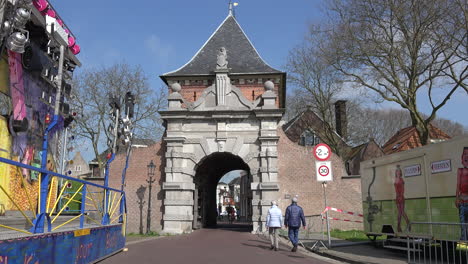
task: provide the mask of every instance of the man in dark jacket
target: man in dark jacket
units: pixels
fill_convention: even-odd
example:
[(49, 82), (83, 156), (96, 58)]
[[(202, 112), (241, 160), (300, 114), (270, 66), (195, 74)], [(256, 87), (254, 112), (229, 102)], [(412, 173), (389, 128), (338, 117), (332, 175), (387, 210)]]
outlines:
[(297, 204), (298, 199), (295, 196), (292, 200), (292, 204), (291, 205), (287, 207), (285, 215), (285, 225), (287, 229), (288, 227), (288, 234), (289, 238), (293, 245), (292, 252), (296, 252), (297, 251), (298, 237), (299, 229), (301, 225), (301, 221), (304, 228), (305, 230), (306, 224), (303, 209), (299, 206)]

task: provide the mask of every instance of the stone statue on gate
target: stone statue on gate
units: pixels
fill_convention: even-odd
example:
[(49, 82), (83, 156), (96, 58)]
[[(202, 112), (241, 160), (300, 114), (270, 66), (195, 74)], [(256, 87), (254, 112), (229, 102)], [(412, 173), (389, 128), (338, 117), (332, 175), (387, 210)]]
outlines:
[(227, 56), (227, 52), (225, 48), (226, 47), (221, 47), (219, 51), (218, 50), (217, 59), (217, 64), (216, 69), (227, 69), (227, 63), (228, 65)]

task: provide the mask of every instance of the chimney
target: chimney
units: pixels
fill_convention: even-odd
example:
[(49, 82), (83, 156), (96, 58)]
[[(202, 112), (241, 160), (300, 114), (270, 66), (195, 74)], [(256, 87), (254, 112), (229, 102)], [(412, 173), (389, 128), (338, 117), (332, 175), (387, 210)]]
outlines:
[(338, 100), (335, 104), (335, 113), (336, 127), (336, 131), (342, 138), (346, 140), (347, 138), (347, 125), (346, 104), (346, 100)]

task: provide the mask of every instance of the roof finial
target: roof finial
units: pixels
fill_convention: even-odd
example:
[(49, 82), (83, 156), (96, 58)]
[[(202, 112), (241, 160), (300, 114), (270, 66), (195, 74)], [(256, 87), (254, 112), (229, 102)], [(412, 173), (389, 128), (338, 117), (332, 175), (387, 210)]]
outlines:
[(234, 7), (235, 7), (239, 4), (236, 2), (233, 3), (231, 0), (229, 2), (229, 15), (234, 16), (235, 18), (235, 14)]

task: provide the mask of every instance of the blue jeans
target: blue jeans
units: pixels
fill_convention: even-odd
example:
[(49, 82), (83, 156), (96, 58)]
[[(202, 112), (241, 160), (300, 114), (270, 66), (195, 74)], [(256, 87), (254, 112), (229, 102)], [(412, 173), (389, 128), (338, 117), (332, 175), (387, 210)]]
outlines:
[[(466, 224), (468, 223), (468, 203), (463, 203), (459, 205), (459, 211), (460, 223), (463, 224), (465, 223)], [(466, 225), (463, 225), (462, 225), (461, 229), (462, 233), (461, 236), (461, 240), (465, 240), (464, 241), (468, 240), (468, 229)]]
[(296, 246), (298, 244), (299, 238), (298, 236), (299, 230), (300, 227), (289, 227), (288, 232), (288, 236), (293, 245)]

